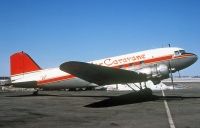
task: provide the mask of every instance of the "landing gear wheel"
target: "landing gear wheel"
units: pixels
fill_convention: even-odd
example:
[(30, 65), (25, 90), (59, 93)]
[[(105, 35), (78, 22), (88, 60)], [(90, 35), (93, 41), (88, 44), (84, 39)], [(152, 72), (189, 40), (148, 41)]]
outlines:
[(33, 92), (33, 95), (36, 96), (38, 95), (38, 91), (40, 90), (37, 90)]

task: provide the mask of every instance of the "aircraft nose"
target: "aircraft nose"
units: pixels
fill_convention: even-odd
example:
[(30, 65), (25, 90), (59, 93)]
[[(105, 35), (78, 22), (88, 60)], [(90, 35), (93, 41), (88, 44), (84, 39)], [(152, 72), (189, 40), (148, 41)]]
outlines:
[(194, 64), (198, 59), (198, 56), (196, 54), (192, 54), (192, 60)]
[(172, 67), (174, 66), (176, 70), (181, 70), (190, 66), (195, 63), (198, 59), (198, 56), (195, 54), (191, 53), (187, 53), (183, 55), (183, 58), (179, 59), (178, 60), (171, 63)]

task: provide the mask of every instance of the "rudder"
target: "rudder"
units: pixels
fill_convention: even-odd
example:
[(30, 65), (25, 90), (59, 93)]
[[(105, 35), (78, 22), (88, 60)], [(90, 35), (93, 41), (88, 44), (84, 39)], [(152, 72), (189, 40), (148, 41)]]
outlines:
[(22, 51), (23, 52), (18, 52), (13, 54), (13, 55), (10, 56), (10, 70), (11, 76), (14, 75), (22, 74), (26, 72), (36, 71), (37, 70), (41, 70), (40, 66), (32, 59), (29, 55)]

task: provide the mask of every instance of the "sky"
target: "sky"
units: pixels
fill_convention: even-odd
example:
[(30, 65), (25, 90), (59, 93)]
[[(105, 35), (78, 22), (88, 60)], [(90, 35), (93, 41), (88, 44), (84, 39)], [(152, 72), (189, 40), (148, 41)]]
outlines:
[[(191, 52), (200, 56), (200, 0), (0, 0), (0, 76), (6, 76), (10, 75), (9, 58), (10, 55), (18, 51), (24, 51), (30, 55), (42, 68), (46, 68), (57, 67), (64, 62), (72, 60), (81, 61), (90, 61), (103, 58), (155, 48), (162, 47), (167, 47), (169, 43), (173, 46), (184, 48), (187, 52)], [(195, 64), (188, 68), (181, 71), (181, 75), (200, 75), (200, 63), (198, 60)]]

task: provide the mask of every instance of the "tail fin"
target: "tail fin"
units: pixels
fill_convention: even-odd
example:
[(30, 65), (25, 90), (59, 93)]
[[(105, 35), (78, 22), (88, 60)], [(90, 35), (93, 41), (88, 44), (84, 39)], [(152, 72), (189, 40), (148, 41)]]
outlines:
[(36, 63), (29, 55), (22, 51), (23, 52), (18, 52), (13, 54), (13, 55), (10, 56), (10, 71), (11, 75), (24, 74), (22, 73), (29, 72), (38, 70), (42, 70), (41, 69)]

